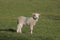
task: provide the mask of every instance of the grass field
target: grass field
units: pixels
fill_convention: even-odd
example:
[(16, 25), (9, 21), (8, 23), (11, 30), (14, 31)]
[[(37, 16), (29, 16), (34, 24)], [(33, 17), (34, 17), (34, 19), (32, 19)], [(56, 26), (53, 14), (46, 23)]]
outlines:
[[(0, 0), (0, 40), (60, 40), (60, 0)], [(28, 32), (30, 32), (29, 26), (25, 27), (22, 28), (22, 32), (24, 32), (22, 34), (18, 34), (16, 33), (17, 25), (17, 17), (22, 15), (25, 16), (31, 16), (32, 12), (39, 12), (41, 15), (39, 21), (37, 23), (34, 27), (33, 34), (32, 35)]]

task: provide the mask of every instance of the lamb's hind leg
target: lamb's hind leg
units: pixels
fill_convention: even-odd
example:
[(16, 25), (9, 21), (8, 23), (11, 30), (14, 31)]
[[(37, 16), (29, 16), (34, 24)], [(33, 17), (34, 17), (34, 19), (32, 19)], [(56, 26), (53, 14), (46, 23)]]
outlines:
[(22, 33), (21, 28), (22, 30), (23, 24), (18, 24), (17, 27), (17, 33)]

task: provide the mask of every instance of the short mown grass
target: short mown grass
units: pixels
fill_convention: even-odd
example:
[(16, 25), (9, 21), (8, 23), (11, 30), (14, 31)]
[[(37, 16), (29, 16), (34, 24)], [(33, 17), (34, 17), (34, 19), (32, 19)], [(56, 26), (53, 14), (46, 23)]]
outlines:
[[(0, 40), (60, 40), (60, 0), (0, 0)], [(33, 33), (31, 36), (29, 26), (26, 26), (22, 28), (22, 32), (24, 33), (21, 34), (17, 33), (19, 34), (16, 33), (17, 25), (17, 17), (22, 16), (20, 15), (27, 16), (31, 16), (32, 12), (39, 12), (41, 14), (39, 20), (35, 26), (34, 27)]]

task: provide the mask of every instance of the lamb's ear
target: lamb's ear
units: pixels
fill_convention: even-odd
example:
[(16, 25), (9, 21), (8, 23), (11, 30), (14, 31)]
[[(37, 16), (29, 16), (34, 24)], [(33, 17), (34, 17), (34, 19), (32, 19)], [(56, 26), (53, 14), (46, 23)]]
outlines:
[(32, 13), (33, 16), (35, 13)]
[(32, 13), (32, 16), (36, 14), (34, 13)]
[(40, 13), (39, 14), (40, 16)]
[(41, 14), (39, 13), (38, 13), (39, 15)]

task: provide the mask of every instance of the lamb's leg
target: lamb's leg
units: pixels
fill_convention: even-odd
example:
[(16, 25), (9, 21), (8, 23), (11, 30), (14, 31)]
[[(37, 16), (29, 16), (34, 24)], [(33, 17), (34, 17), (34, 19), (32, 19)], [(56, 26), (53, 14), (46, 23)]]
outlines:
[(21, 28), (22, 30), (23, 24), (18, 24), (17, 27), (17, 33), (20, 33), (18, 32), (22, 33)]
[(33, 31), (33, 25), (30, 25), (30, 29), (32, 31), (30, 31), (32, 35)]

